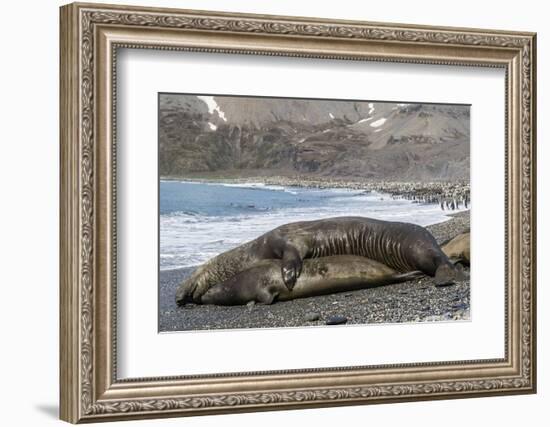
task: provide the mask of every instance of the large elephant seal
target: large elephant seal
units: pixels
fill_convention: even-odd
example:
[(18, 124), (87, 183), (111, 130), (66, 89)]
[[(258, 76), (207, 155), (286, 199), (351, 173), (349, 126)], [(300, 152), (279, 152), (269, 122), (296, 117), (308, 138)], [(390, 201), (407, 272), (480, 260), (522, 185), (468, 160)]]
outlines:
[(282, 301), (366, 288), (411, 280), (423, 276), (421, 272), (400, 273), (382, 263), (361, 256), (343, 255), (304, 260), (301, 274), (292, 290), (288, 289), (281, 276), (281, 260), (266, 260), (260, 261), (252, 267), (219, 284), (212, 287), (201, 296), (201, 304), (230, 305), (243, 305), (252, 301), (264, 304), (270, 304), (277, 300)]
[(449, 240), (441, 245), (442, 250), (453, 263), (460, 263), (469, 266), (470, 264), (470, 231), (462, 233)]
[(229, 279), (239, 273), (251, 267), (260, 260), (271, 259), (281, 259), (281, 276), (288, 289), (292, 289), (301, 272), (303, 260), (307, 258), (316, 258), (337, 255), (353, 255), (365, 257), (382, 263), (401, 273), (418, 271), (435, 278), (436, 285), (452, 284), (457, 278), (457, 270), (440, 248), (433, 236), (423, 227), (414, 224), (379, 220), (362, 217), (337, 217), (325, 219), (285, 224), (245, 244), (216, 256), (201, 266), (186, 280), (180, 285), (176, 293), (176, 303), (181, 304), (188, 302), (200, 302), (202, 296), (208, 289)]

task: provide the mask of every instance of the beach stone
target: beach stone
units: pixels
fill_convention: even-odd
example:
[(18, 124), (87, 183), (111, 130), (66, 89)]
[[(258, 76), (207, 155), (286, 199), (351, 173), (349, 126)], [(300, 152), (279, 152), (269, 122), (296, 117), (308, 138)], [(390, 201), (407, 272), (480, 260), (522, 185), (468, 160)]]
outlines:
[(336, 325), (343, 324), (347, 323), (348, 320), (347, 317), (346, 317), (342, 315), (333, 315), (335, 316), (330, 316), (326, 321), (326, 325)]
[(319, 320), (320, 316), (320, 314), (315, 312), (309, 312), (311, 313), (307, 313), (305, 317), (307, 321), (311, 322)]

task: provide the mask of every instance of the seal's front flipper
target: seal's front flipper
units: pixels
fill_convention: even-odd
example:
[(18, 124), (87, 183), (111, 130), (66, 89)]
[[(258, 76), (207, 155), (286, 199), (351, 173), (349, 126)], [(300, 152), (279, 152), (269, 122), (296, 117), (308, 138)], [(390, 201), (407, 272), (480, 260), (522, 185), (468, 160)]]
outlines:
[(284, 250), (282, 259), (281, 272), (284, 284), (290, 290), (292, 290), (297, 280), (301, 273), (303, 263), (300, 255), (297, 249), (291, 246), (287, 246)]
[(411, 272), (404, 273), (396, 275), (392, 278), (392, 282), (396, 283), (414, 280), (424, 277), (426, 277), (424, 273), (420, 271), (413, 271)]
[(278, 292), (274, 292), (270, 289), (266, 288), (262, 288), (258, 293), (256, 297), (257, 302), (261, 304), (267, 305), (271, 305), (274, 302), (278, 295)]

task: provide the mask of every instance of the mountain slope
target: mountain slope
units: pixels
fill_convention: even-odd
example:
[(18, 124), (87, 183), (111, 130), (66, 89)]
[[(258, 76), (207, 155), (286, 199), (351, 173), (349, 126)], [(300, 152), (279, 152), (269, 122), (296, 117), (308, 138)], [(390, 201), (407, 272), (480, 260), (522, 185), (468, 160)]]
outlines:
[(275, 170), (280, 174), (308, 174), (322, 176), (401, 180), (440, 180), (469, 179), (469, 134), (470, 118), (468, 106), (432, 104), (398, 104), (394, 103), (215, 96), (204, 96), (163, 94), (160, 98), (159, 113), (159, 144), (160, 172), (162, 176), (183, 176), (199, 173), (204, 175), (225, 171), (260, 174)]

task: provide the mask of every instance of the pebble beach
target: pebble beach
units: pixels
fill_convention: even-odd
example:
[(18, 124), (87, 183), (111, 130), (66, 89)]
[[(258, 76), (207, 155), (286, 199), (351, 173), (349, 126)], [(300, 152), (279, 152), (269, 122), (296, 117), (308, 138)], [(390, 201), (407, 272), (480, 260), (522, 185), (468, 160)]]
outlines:
[[(223, 329), (266, 328), (319, 326), (332, 327), (327, 325), (414, 322), (453, 321), (459, 320), (466, 321), (470, 319), (470, 280), (458, 282), (450, 286), (436, 287), (431, 277), (425, 277), (407, 282), (379, 287), (281, 302), (270, 305), (226, 306), (188, 305), (179, 308), (174, 301), (175, 291), (180, 283), (193, 272), (194, 268), (180, 268), (160, 272), (159, 295), (159, 332)], [(468, 210), (460, 213), (449, 214), (449, 220), (426, 227), (440, 244), (465, 231), (470, 229), (470, 215)]]

